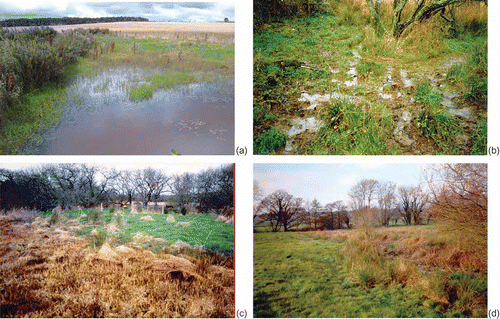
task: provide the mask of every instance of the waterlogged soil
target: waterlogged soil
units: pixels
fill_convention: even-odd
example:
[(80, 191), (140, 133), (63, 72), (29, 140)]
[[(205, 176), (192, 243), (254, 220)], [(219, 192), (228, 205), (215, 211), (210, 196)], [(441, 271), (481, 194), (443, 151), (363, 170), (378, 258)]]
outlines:
[(67, 155), (112, 155), (116, 154), (131, 155), (163, 155), (175, 153), (183, 155), (232, 155), (234, 142), (234, 78), (215, 74), (203, 75), (204, 81), (155, 91), (151, 98), (135, 102), (131, 101), (127, 93), (131, 86), (149, 83), (144, 80), (151, 73), (161, 73), (160, 70), (148, 70), (137, 67), (120, 67), (106, 70), (97, 75), (89, 77), (77, 76), (66, 89), (67, 97), (64, 102), (66, 110), (59, 126), (44, 134), (41, 145), (28, 147), (27, 153)]

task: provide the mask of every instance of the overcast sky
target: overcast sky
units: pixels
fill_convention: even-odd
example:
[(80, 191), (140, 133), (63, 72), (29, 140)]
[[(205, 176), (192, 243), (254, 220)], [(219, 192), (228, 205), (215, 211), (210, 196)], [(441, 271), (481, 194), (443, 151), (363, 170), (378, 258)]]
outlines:
[(81, 2), (59, 1), (26, 1), (22, 1), (0, 2), (0, 20), (11, 18), (32, 17), (103, 17), (124, 16), (143, 17), (156, 22), (210, 22), (223, 21), (227, 17), (230, 21), (234, 21), (235, 15), (234, 3), (228, 2)]
[(376, 163), (372, 164), (254, 164), (254, 178), (259, 184), (265, 196), (279, 189), (283, 189), (293, 196), (307, 200), (317, 199), (323, 205), (342, 199), (347, 206), (349, 199), (348, 193), (352, 186), (363, 179), (375, 179), (382, 182), (395, 182), (399, 186), (414, 186), (425, 182), (423, 165), (419, 164), (381, 164)]

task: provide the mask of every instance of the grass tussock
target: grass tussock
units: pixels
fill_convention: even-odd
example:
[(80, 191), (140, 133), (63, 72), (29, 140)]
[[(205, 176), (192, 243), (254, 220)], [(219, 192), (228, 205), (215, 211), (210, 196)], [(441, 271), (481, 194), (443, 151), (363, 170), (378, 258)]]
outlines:
[(373, 154), (392, 153), (393, 151), (386, 142), (393, 129), (394, 125), (391, 115), (383, 104), (375, 103), (371, 105), (361, 105), (345, 100), (339, 100), (332, 103), (323, 105), (319, 112), (320, 116), (324, 120), (326, 124), (320, 131), (311, 145), (305, 149), (307, 153), (314, 154)]
[[(192, 255), (187, 259), (173, 256), (166, 252), (153, 253), (148, 249), (132, 243), (119, 247), (113, 246), (111, 238), (103, 239), (104, 243), (100, 248), (94, 249), (88, 240), (73, 236), (69, 232), (47, 228), (26, 223), (16, 223), (8, 216), (0, 218), (0, 264), (2, 268), (0, 304), (1, 317), (216, 317), (231, 317), (234, 313), (234, 273), (229, 262), (225, 266), (221, 266), (219, 257), (207, 255), (201, 256)], [(166, 265), (173, 265), (172, 261), (178, 264), (181, 270), (172, 272)]]
[(487, 294), (486, 283), (487, 265), (484, 260), (484, 251), (477, 249), (460, 249), (455, 246), (454, 240), (447, 235), (442, 235), (433, 227), (402, 227), (398, 229), (379, 229), (368, 233), (360, 231), (355, 231), (346, 239), (343, 251), (346, 257), (345, 265), (351, 281), (355, 282), (366, 289), (371, 289), (378, 285), (384, 286), (398, 284), (404, 287), (409, 286), (416, 287), (422, 291), (427, 307), (431, 307), (438, 313), (458, 314), (466, 316), (485, 314)]

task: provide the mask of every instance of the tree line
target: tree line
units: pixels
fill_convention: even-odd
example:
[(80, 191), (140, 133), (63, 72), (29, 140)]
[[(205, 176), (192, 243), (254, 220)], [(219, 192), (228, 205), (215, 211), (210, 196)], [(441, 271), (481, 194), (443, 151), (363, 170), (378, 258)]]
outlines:
[(41, 211), (47, 211), (59, 206), (63, 209), (69, 209), (76, 206), (87, 208), (103, 205), (131, 205), (133, 201), (140, 201), (145, 204), (168, 200), (173, 202), (182, 213), (186, 213), (187, 204), (193, 204), (199, 212), (206, 213), (214, 212), (232, 214), (233, 200), (233, 165), (225, 165), (218, 168), (208, 169), (199, 173), (167, 174), (161, 170), (151, 168), (132, 170), (105, 169), (100, 167), (83, 164), (49, 164), (34, 168), (19, 170), (0, 169), (0, 211), (8, 211), (14, 209), (24, 208)]
[(8, 19), (0, 21), (0, 27), (8, 27), (31, 26), (38, 26), (61, 25), (66, 25), (85, 24), (96, 23), (119, 22), (129, 21), (146, 22), (150, 21), (146, 18), (140, 17), (129, 17), (122, 16), (118, 17), (103, 17), (97, 18), (81, 17), (73, 17), (51, 18), (24, 18)]
[(340, 200), (322, 206), (318, 200), (307, 201), (297, 198), (283, 190), (278, 190), (264, 197), (258, 183), (254, 180), (254, 227), (265, 223), (273, 232), (290, 230), (294, 228), (302, 230), (331, 230), (354, 227), (358, 228), (381, 227), (400, 224), (409, 225), (420, 225), (435, 222), (454, 230), (461, 229), (476, 230), (471, 234), (486, 234), (487, 206), (487, 164), (444, 164), (427, 170), (426, 189), (422, 185), (414, 186), (398, 186), (393, 182), (383, 182), (373, 179), (363, 179), (356, 183), (349, 191), (350, 200), (347, 206)]

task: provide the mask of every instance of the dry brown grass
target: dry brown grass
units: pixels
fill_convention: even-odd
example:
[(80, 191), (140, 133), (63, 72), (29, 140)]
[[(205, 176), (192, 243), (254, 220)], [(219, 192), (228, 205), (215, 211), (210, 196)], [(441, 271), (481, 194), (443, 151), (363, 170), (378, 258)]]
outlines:
[(113, 248), (106, 243), (99, 251), (91, 249), (87, 240), (75, 237), (69, 232), (34, 228), (29, 224), (13, 222), (6, 218), (1, 218), (0, 226), (0, 317), (212, 317), (232, 317), (234, 313), (234, 270), (228, 267), (214, 266), (214, 257), (191, 258), (191, 261), (165, 253), (155, 254), (135, 244)]
[[(417, 287), (423, 291), (426, 299), (438, 304), (437, 308), (444, 309), (450, 308), (461, 309), (465, 313), (472, 312), (481, 313), (486, 307), (486, 294), (482, 292), (477, 283), (486, 278), (487, 266), (485, 259), (486, 251), (479, 249), (460, 249), (450, 234), (440, 232), (440, 227), (410, 227), (375, 228), (368, 232), (363, 230), (320, 231), (315, 233), (320, 236), (325, 236), (345, 243), (343, 250), (350, 279), (367, 288), (371, 288), (379, 282), (385, 285), (396, 283), (405, 286)], [(453, 304), (459, 299), (459, 304)]]

